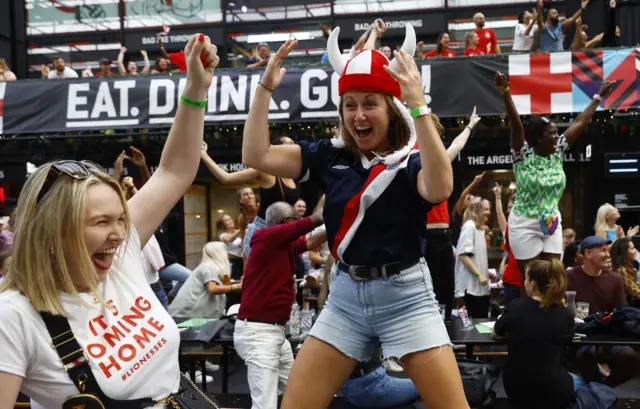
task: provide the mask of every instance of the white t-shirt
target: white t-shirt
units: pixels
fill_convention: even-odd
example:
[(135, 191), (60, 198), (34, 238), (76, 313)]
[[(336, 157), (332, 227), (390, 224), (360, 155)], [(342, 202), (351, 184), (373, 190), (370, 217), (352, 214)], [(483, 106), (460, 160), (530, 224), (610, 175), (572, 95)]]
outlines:
[(513, 46), (513, 51), (531, 51), (534, 42), (535, 36), (538, 30), (538, 26), (534, 24), (530, 31), (528, 35), (525, 34), (527, 29), (528, 25), (520, 23), (518, 23), (515, 28)]
[[(456, 248), (456, 254), (469, 256), (482, 275), (488, 278), (488, 258), (485, 234), (482, 229), (478, 229), (476, 225), (471, 219), (463, 224)], [(477, 297), (490, 295), (490, 285), (481, 285), (478, 278), (456, 257), (455, 264), (455, 297), (459, 298), (464, 296), (465, 292)]]
[(239, 236), (231, 242), (227, 242), (222, 240), (222, 235), (226, 233), (222, 233), (220, 236), (220, 242), (221, 240), (224, 244), (227, 250), (228, 254), (238, 257), (242, 257), (242, 253), (243, 247), (242, 238)]
[[(115, 266), (98, 288), (107, 303), (115, 308), (109, 308), (100, 303), (95, 303), (91, 294), (84, 293), (80, 295), (89, 308), (83, 305), (78, 298), (67, 294), (61, 294), (62, 303), (68, 315), (69, 322), (78, 342), (88, 358), (94, 375), (103, 392), (113, 399), (124, 400), (144, 398), (162, 399), (178, 391), (180, 378), (178, 355), (180, 340), (180, 335), (175, 323), (160, 303), (148, 284), (143, 271), (138, 233), (132, 228), (129, 238), (120, 248), (114, 261)], [(0, 292), (0, 371), (24, 377), (21, 392), (30, 397), (40, 408), (59, 409), (67, 397), (78, 393), (51, 344), (51, 338), (39, 314), (33, 307), (26, 297), (15, 291)]]
[(58, 71), (54, 69), (50, 71), (47, 78), (50, 79), (68, 79), (79, 78), (79, 77), (76, 71), (75, 71), (69, 67), (65, 67), (64, 71), (63, 71), (62, 75), (58, 75)]

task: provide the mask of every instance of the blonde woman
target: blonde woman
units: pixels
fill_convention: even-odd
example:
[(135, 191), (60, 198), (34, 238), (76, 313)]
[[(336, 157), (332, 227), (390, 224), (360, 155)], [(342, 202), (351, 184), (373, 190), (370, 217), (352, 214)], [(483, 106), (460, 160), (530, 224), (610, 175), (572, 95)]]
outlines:
[(640, 226), (635, 226), (628, 229), (626, 236), (622, 226), (615, 224), (621, 217), (618, 209), (609, 203), (605, 203), (597, 210), (596, 221), (594, 227), (597, 236), (604, 238), (608, 241), (614, 242), (616, 240), (625, 237), (631, 238), (638, 233)]
[(464, 222), (456, 249), (457, 258), (455, 264), (455, 298), (463, 298), (469, 315), (474, 318), (488, 318), (490, 286), (489, 285), (490, 278), (495, 280), (495, 276), (489, 274), (486, 242), (484, 229), (491, 213), (491, 207), (489, 201), (478, 197), (473, 199), (464, 214)]
[(17, 79), (16, 75), (11, 71), (8, 65), (4, 59), (0, 58), (0, 82), (16, 81)]
[(203, 249), (202, 262), (193, 272), (169, 307), (169, 312), (172, 317), (205, 318), (219, 318), (224, 315), (225, 311), (226, 294), (233, 292), (240, 292), (242, 283), (230, 285), (230, 267), (227, 254), (227, 248), (223, 242), (208, 242)]
[[(204, 104), (217, 62), (216, 49), (207, 36), (195, 34), (185, 48), (188, 67), (186, 82), (173, 125), (164, 148), (158, 169), (141, 190), (126, 203), (120, 184), (94, 164), (84, 161), (59, 161), (42, 165), (29, 177), (21, 193), (17, 208), (12, 264), (0, 287), (0, 409), (13, 408), (19, 392), (26, 394), (42, 408), (59, 409), (68, 397), (79, 394), (81, 379), (72, 376), (80, 371), (93, 376), (109, 408), (122, 406), (109, 400), (152, 399), (157, 409), (165, 406), (158, 402), (177, 392), (180, 385), (178, 355), (180, 336), (175, 323), (156, 298), (145, 277), (141, 257), (141, 250), (167, 215), (193, 182), (198, 168), (204, 121)], [(43, 319), (65, 322), (72, 330), (54, 342)], [(75, 339), (81, 349), (68, 351), (64, 349)]]

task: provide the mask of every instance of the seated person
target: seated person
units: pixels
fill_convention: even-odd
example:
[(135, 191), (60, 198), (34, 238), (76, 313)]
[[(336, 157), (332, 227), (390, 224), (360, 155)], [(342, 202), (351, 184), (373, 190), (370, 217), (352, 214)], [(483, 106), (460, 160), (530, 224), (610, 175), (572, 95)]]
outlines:
[(625, 237), (615, 241), (611, 247), (611, 256), (613, 269), (620, 275), (623, 281), (627, 297), (628, 304), (637, 308), (640, 307), (640, 276), (637, 269), (634, 264), (637, 256), (637, 251), (632, 240)]
[[(398, 378), (387, 375), (381, 359), (380, 344), (368, 362), (359, 362), (350, 376), (341, 387), (341, 391), (346, 401), (356, 407), (364, 409), (379, 409), (390, 408), (418, 400), (420, 395), (411, 379)], [(322, 305), (327, 296), (330, 285), (330, 278), (334, 260), (330, 255), (325, 265), (320, 298)]]
[(284, 328), (289, 318), (295, 298), (294, 287), (294, 278), (297, 256), (302, 253), (318, 246), (326, 239), (326, 232), (307, 238), (306, 234), (323, 224), (321, 209), (309, 217), (301, 219), (294, 215), (294, 208), (286, 202), (276, 202), (266, 209), (266, 227), (255, 231), (250, 242), (252, 249), (246, 265), (243, 280), (243, 294), (234, 331), (234, 346), (239, 356), (244, 360), (247, 367), (247, 376), (253, 409), (276, 409), (278, 390), (284, 391), (293, 362), (292, 348), (285, 336)]
[(582, 385), (578, 377), (568, 372), (564, 367), (564, 357), (566, 348), (571, 344), (574, 334), (574, 320), (570, 312), (561, 304), (565, 296), (567, 282), (563, 264), (558, 260), (548, 261), (537, 260), (530, 263), (526, 271), (524, 285), (528, 296), (515, 299), (510, 302), (494, 326), (494, 336), (507, 336), (508, 356), (503, 375), (504, 386), (509, 402), (523, 409), (533, 408), (564, 409), (574, 400), (574, 386)]
[[(568, 283), (568, 290), (576, 292), (576, 302), (589, 302), (589, 314), (594, 314), (600, 312), (612, 312), (617, 308), (627, 304), (623, 280), (618, 274), (610, 270), (611, 264), (609, 253), (610, 242), (600, 236), (590, 236), (581, 241), (580, 250), (583, 256), (583, 265), (567, 271)], [(578, 364), (583, 378), (588, 382), (596, 381), (613, 387), (623, 383), (634, 377), (638, 373), (640, 366), (640, 358), (632, 348), (625, 346), (616, 346), (612, 347), (592, 347), (582, 348), (578, 353)]]
[(169, 314), (173, 317), (196, 318), (211, 318), (218, 319), (225, 314), (226, 294), (233, 292), (241, 292), (242, 283), (230, 284), (230, 265), (226, 245), (222, 242), (209, 242), (204, 246), (201, 264), (191, 273), (173, 301), (169, 306)]

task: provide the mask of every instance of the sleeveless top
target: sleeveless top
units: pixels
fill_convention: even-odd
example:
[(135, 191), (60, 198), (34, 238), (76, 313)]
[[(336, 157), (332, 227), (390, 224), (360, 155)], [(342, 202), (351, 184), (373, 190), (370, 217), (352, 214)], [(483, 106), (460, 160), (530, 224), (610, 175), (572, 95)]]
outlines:
[(242, 257), (242, 239), (239, 235), (236, 239), (231, 242), (226, 242), (222, 240), (222, 234), (220, 234), (219, 238), (224, 244), (227, 250), (228, 254), (232, 255), (236, 257)]
[(450, 224), (450, 217), (448, 209), (448, 201), (446, 200), (439, 204), (432, 207), (432, 209), (428, 212), (427, 217), (427, 224), (434, 223), (443, 223)]
[(257, 215), (264, 220), (266, 220), (266, 209), (272, 204), (281, 201), (283, 201), (293, 206), (300, 197), (300, 192), (298, 187), (290, 188), (283, 182), (281, 178), (277, 178), (273, 186), (269, 188), (259, 188), (260, 202), (260, 207)]

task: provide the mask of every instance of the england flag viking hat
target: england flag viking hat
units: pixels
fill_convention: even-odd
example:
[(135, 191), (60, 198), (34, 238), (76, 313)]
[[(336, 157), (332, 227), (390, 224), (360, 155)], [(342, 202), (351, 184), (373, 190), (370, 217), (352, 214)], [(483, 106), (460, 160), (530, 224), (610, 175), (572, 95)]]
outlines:
[[(329, 60), (335, 72), (339, 74), (338, 88), (340, 96), (349, 91), (360, 91), (380, 93), (391, 96), (395, 105), (410, 129), (410, 139), (405, 147), (384, 158), (386, 164), (398, 163), (409, 154), (416, 143), (416, 133), (413, 120), (408, 110), (401, 101), (401, 89), (398, 82), (385, 71), (383, 66), (387, 65), (396, 72), (400, 72), (400, 67), (395, 58), (390, 61), (380, 52), (376, 50), (363, 50), (348, 61), (341, 52), (338, 45), (338, 39), (340, 28), (336, 27), (330, 34), (327, 45)], [(412, 26), (407, 23), (405, 39), (401, 49), (411, 56), (415, 54), (416, 44), (416, 35)], [(333, 146), (342, 149), (345, 145), (342, 136), (332, 139)]]

